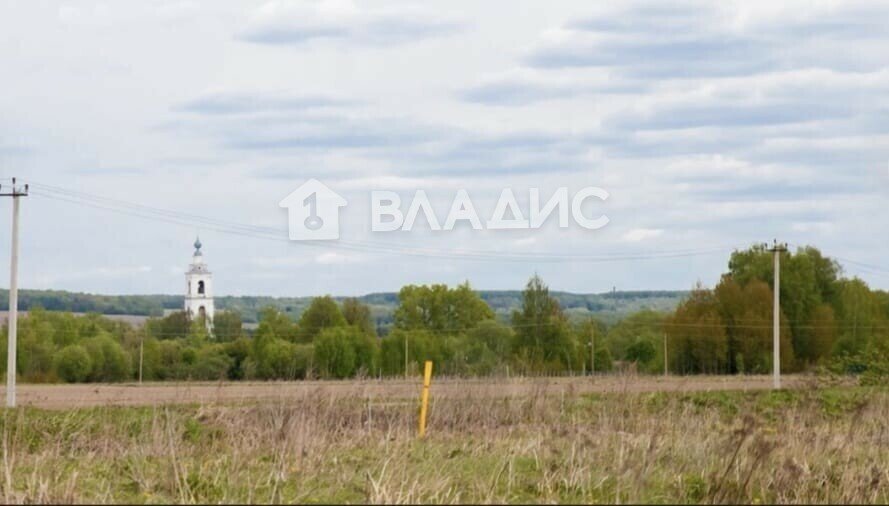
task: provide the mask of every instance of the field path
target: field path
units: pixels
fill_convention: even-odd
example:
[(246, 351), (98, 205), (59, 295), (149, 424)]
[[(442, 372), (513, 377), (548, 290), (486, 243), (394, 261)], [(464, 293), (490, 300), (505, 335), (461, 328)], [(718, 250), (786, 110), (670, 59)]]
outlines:
[[(383, 380), (267, 382), (174, 382), (135, 384), (80, 384), (76, 385), (18, 384), (19, 405), (54, 409), (113, 405), (124, 406), (195, 403), (200, 404), (223, 403), (229, 404), (260, 401), (296, 401), (308, 395), (320, 395), (335, 398), (354, 397), (383, 400), (408, 400), (418, 397), (420, 390), (420, 380), (412, 381), (387, 379)], [(760, 390), (771, 388), (771, 376), (697, 376), (675, 377), (625, 376), (601, 376), (593, 379), (576, 377), (552, 378), (437, 379), (433, 381), (432, 396), (441, 398), (480, 397), (522, 397), (543, 392), (549, 395), (558, 395), (564, 392), (585, 393), (616, 393), (717, 391), (724, 390)], [(785, 388), (798, 388), (806, 384), (806, 378), (799, 376), (787, 376), (783, 378)]]

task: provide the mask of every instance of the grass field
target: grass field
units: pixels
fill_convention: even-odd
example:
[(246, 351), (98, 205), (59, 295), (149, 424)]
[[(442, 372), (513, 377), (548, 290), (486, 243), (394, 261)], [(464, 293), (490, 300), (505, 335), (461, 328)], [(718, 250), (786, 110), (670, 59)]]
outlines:
[[(372, 401), (380, 399), (412, 399), (419, 396), (421, 384), (419, 379), (386, 379), (381, 381), (368, 380), (269, 382), (168, 382), (137, 384), (23, 384), (18, 387), (19, 405), (46, 408), (69, 408), (116, 405), (121, 406), (196, 403), (234, 403), (259, 401), (296, 402), (308, 396), (316, 395), (328, 398), (347, 398), (358, 397)], [(555, 395), (597, 393), (718, 391), (723, 390), (759, 390), (772, 388), (771, 376), (669, 376), (605, 375), (594, 379), (573, 377), (490, 379), (435, 379), (434, 395), (439, 399), (474, 397), (506, 397), (519, 398), (531, 395)], [(784, 376), (784, 385), (793, 388), (805, 386), (809, 381), (803, 376)]]
[[(90, 402), (75, 397), (90, 387), (108, 395), (110, 386), (25, 387), (29, 401), (52, 390), (67, 393), (76, 409), (55, 402), (3, 412), (2, 498), (3, 502), (253, 502), (449, 503), (464, 502), (652, 502), (659, 503), (802, 502), (889, 503), (889, 389), (823, 385), (799, 377), (792, 380), (794, 388), (776, 392), (761, 389), (764, 378), (682, 380), (611, 378), (593, 382), (583, 379), (435, 383), (427, 439), (416, 439), (417, 385), (405, 382), (379, 382), (243, 385), (193, 385), (190, 390), (240, 388), (236, 394), (195, 398), (191, 404), (160, 404), (187, 401), (188, 386), (167, 387), (177, 393), (157, 394), (159, 386), (127, 387), (129, 395)], [(144, 406), (114, 406), (97, 404), (132, 404), (142, 390)], [(262, 393), (249, 400), (250, 390)]]

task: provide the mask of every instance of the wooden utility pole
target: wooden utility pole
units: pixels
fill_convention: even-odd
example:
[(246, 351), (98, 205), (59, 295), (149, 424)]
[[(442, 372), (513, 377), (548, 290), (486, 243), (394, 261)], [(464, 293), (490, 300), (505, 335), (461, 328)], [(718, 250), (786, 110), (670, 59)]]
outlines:
[(781, 389), (780, 366), (780, 257), (782, 253), (787, 251), (786, 244), (778, 244), (775, 239), (773, 246), (769, 251), (773, 252), (774, 260), (773, 317), (773, 389)]
[(0, 184), (0, 196), (13, 198), (13, 213), (11, 253), (9, 304), (8, 359), (7, 367), (6, 406), (13, 409), (16, 405), (16, 383), (17, 361), (16, 357), (17, 345), (18, 288), (18, 279), (17, 275), (18, 267), (19, 231), (19, 198), (28, 196), (28, 185), (26, 184), (23, 189), (16, 186), (16, 179), (12, 177), (12, 186), (8, 193), (2, 193), (3, 189)]
[(590, 347), (591, 349), (591, 376), (595, 376), (595, 323), (591, 321)]
[(144, 341), (144, 336), (140, 340), (139, 364), (139, 384), (141, 385), (143, 381), (143, 363)]

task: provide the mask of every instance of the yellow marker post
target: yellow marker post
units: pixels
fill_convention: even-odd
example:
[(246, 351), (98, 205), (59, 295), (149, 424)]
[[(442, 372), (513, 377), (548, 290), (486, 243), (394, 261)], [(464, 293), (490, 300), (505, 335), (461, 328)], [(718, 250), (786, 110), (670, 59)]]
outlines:
[(421, 403), (421, 408), (419, 422), (419, 437), (422, 438), (425, 436), (426, 424), (426, 419), (428, 410), (429, 390), (431, 382), (433, 363), (430, 361), (426, 361), (425, 364), (424, 379)]

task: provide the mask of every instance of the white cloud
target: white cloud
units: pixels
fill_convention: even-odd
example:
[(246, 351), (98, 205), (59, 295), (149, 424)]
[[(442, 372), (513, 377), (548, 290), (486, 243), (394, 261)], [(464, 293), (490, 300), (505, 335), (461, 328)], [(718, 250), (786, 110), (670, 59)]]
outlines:
[(836, 229), (833, 223), (826, 221), (815, 221), (813, 222), (796, 222), (792, 223), (791, 227), (794, 232), (809, 233), (825, 234), (833, 232)]
[(532, 245), (538, 242), (536, 237), (524, 237), (526, 238), (517, 239), (511, 242), (514, 246), (521, 247)]
[(247, 41), (264, 44), (285, 45), (299, 45), (317, 41), (335, 41), (358, 44), (390, 45), (411, 42), (425, 38), (453, 33), (460, 28), (460, 23), (408, 6), (394, 6), (382, 9), (363, 8), (349, 0), (293, 1), (276, 0), (266, 3), (255, 12), (241, 36)]
[[(889, 44), (889, 6), (880, 2), (650, 2), (518, 1), (507, 8), (492, 2), (316, 1), (235, 2), (96, 0), (68, 1), (0, 3), (0, 58), (7, 76), (0, 84), (0, 177), (17, 176), (70, 189), (287, 233), (286, 214), (275, 204), (296, 183), (315, 176), (350, 199), (342, 237), (357, 241), (390, 241), (428, 250), (507, 251), (512, 248), (570, 254), (686, 248), (690, 244), (743, 244), (783, 237), (852, 258), (859, 252), (885, 259), (889, 250), (872, 232), (889, 226), (884, 210), (889, 188), (889, 69), (884, 48)], [(617, 264), (590, 279), (566, 264), (498, 263), (379, 254), (336, 247), (306, 248), (253, 236), (220, 233), (201, 229), (219, 293), (300, 294), (394, 290), (409, 282), (470, 281), (477, 287), (516, 288), (538, 268), (555, 289), (591, 290), (649, 282), (663, 288), (686, 288), (701, 276), (717, 279), (726, 258), (716, 256), (705, 263)], [(35, 195), (24, 203), (22, 284), (104, 292), (179, 293), (197, 226), (155, 221)], [(456, 188), (468, 188), (479, 209), (491, 209), (502, 188), (569, 187), (573, 190), (590, 184), (610, 191), (607, 213), (613, 224), (598, 232), (550, 230), (528, 235), (500, 233), (374, 237), (366, 232), (367, 191), (380, 188), (400, 191), (405, 199), (420, 188), (446, 210)], [(127, 275), (108, 266), (180, 266)], [(8, 250), (8, 234), (0, 234), (0, 252)], [(8, 215), (0, 212), (0, 230), (8, 226)], [(378, 260), (385, 270), (366, 268)]]
[(632, 242), (639, 242), (644, 241), (661, 236), (665, 232), (661, 229), (637, 228), (628, 231), (621, 236), (623, 241)]
[(40, 275), (36, 280), (36, 284), (43, 288), (52, 288), (57, 286), (61, 283), (67, 283), (81, 281), (94, 281), (123, 280), (152, 273), (152, 266), (140, 265), (138, 266), (108, 266), (76, 270), (71, 272), (47, 275)]
[(250, 263), (258, 267), (269, 269), (304, 266), (309, 263), (308, 259), (302, 256), (292, 255), (294, 256), (278, 257), (255, 257), (250, 259)]
[(355, 254), (348, 254), (336, 252), (325, 252), (320, 254), (319, 254), (314, 257), (315, 263), (325, 265), (330, 265), (349, 264), (361, 262), (363, 261), (363, 256)]

